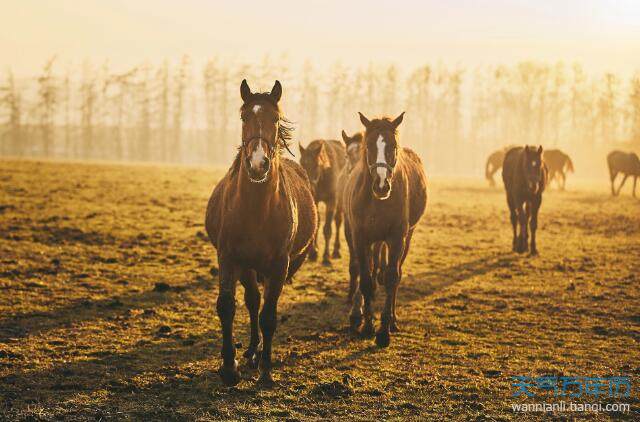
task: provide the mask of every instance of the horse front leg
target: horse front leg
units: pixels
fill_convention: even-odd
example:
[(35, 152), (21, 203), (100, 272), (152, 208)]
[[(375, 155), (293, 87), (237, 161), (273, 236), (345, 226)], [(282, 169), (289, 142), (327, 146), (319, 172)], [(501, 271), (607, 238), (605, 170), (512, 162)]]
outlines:
[(384, 309), (381, 315), (381, 324), (379, 329), (376, 334), (376, 344), (380, 347), (387, 347), (390, 343), (390, 328), (393, 321), (393, 308), (396, 292), (400, 282), (400, 274), (401, 259), (404, 255), (405, 237), (404, 235), (398, 239), (394, 239), (387, 242), (388, 246), (388, 261), (384, 273), (384, 283), (386, 295)]
[(259, 346), (260, 339), (259, 320), (259, 312), (261, 297), (257, 279), (257, 275), (255, 271), (249, 270), (245, 270), (240, 277), (240, 281), (244, 288), (244, 295), (245, 305), (248, 311), (250, 319), (250, 340), (248, 348), (243, 355), (247, 360), (248, 367), (256, 368), (258, 364), (258, 357), (257, 350)]
[(238, 363), (235, 358), (236, 354), (236, 350), (233, 335), (233, 322), (235, 314), (235, 298), (237, 275), (237, 271), (234, 265), (230, 263), (227, 259), (220, 257), (219, 262), (219, 294), (216, 306), (217, 312), (221, 322), (223, 338), (221, 354), (222, 354), (223, 363), (218, 372), (225, 385), (230, 386), (236, 385), (240, 380), (240, 374), (238, 370)]
[(341, 210), (337, 209), (334, 217), (336, 233), (332, 258), (337, 259), (341, 257), (340, 250), (341, 245), (340, 242), (340, 230), (343, 218), (343, 213)]
[(623, 186), (625, 183), (629, 175), (628, 174), (624, 174), (624, 176), (620, 184), (616, 195), (619, 195)]
[(533, 256), (538, 255), (538, 252), (536, 242), (536, 235), (538, 223), (538, 214), (539, 210), (542, 200), (542, 195), (540, 194), (532, 201), (531, 210), (531, 218), (530, 223), (531, 237), (531, 241), (530, 254)]
[(638, 176), (634, 176), (633, 193), (633, 197), (636, 198), (636, 188), (637, 180)]
[(366, 241), (361, 235), (356, 244), (357, 261), (359, 265), (360, 283), (359, 282), (360, 292), (362, 295), (364, 303), (363, 316), (364, 322), (361, 333), (364, 336), (370, 336), (374, 334), (373, 317), (373, 303), (375, 291), (375, 285), (372, 278), (371, 247), (370, 242)]
[(280, 295), (287, 276), (289, 262), (288, 257), (284, 262), (280, 264), (269, 278), (265, 285), (264, 298), (264, 303), (259, 318), (259, 323), (263, 339), (263, 345), (260, 357), (259, 366), (260, 374), (258, 383), (268, 386), (273, 385), (273, 379), (271, 374), (272, 366), (272, 343), (277, 325), (277, 306)]
[(332, 231), (332, 227), (335, 211), (335, 201), (327, 201), (326, 204), (325, 223), (324, 221), (323, 231), (325, 243), (325, 245), (322, 264), (326, 265), (330, 265), (330, 246)]
[(517, 208), (520, 231), (518, 238), (518, 245), (517, 252), (522, 253), (526, 252), (528, 248), (528, 229), (529, 211), (528, 206), (523, 203)]
[(510, 219), (512, 227), (513, 236), (512, 237), (512, 251), (517, 253), (518, 249), (518, 245), (517, 226), (518, 218), (515, 203), (511, 196), (507, 194), (507, 199), (510, 215)]

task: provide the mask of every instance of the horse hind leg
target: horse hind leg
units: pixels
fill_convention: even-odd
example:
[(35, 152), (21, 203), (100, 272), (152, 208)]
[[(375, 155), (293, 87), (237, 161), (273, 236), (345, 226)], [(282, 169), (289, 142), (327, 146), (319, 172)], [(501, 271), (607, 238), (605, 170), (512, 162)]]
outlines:
[(619, 195), (629, 175), (628, 174), (624, 174), (624, 176), (620, 184), (616, 195)]
[(243, 355), (247, 360), (248, 367), (256, 368), (258, 364), (258, 355), (257, 351), (260, 343), (259, 316), (259, 310), (261, 298), (257, 278), (256, 272), (251, 270), (245, 270), (239, 279), (244, 288), (244, 295), (245, 305), (248, 311), (250, 320), (250, 340), (248, 348)]
[(325, 244), (322, 263), (325, 265), (330, 265), (330, 247), (332, 231), (332, 226), (334, 218), (335, 212), (335, 202), (326, 204), (326, 214), (323, 229)]

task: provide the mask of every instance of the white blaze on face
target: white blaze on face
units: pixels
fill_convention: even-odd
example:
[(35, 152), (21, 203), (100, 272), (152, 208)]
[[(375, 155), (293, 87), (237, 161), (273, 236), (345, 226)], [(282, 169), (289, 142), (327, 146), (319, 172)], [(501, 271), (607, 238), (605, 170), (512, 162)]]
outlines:
[(262, 142), (258, 140), (258, 145), (254, 151), (252, 153), (250, 161), (251, 167), (253, 169), (260, 169), (264, 160), (265, 156), (265, 152), (262, 146)]
[[(381, 163), (386, 164), (385, 152), (385, 148), (386, 144), (382, 135), (379, 136), (376, 142), (377, 152), (377, 156), (376, 163)], [(387, 176), (388, 169), (385, 167), (377, 167), (376, 170), (380, 180), (379, 182), (379, 186), (382, 190)]]
[(256, 104), (257, 105), (254, 105), (252, 109), (254, 113), (254, 114), (258, 114), (259, 110), (260, 112), (261, 106)]

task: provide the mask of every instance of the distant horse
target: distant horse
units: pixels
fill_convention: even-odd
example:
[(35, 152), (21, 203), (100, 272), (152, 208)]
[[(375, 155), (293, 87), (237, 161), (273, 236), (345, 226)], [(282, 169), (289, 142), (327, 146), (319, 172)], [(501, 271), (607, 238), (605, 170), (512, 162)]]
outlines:
[[(376, 250), (380, 251), (385, 248), (376, 248), (376, 244), (386, 244), (386, 264), (383, 277), (386, 294), (386, 299), (379, 329), (376, 334), (376, 344), (383, 348), (390, 344), (390, 331), (397, 329), (395, 314), (396, 293), (401, 279), (401, 267), (408, 253), (413, 232), (425, 210), (427, 201), (426, 178), (420, 158), (410, 149), (400, 147), (397, 140), (397, 129), (403, 119), (404, 113), (393, 120), (386, 118), (370, 120), (360, 113), (360, 119), (365, 128), (365, 132), (360, 159), (347, 179), (344, 193), (345, 227), (350, 254), (350, 285), (355, 284), (360, 276), (360, 295), (354, 300), (350, 315), (351, 329), (356, 332), (365, 318), (362, 330), (363, 335), (373, 334), (373, 298), (376, 284), (373, 279), (372, 263)], [(361, 307), (364, 298), (364, 315)]]
[(545, 150), (543, 154), (543, 160), (548, 170), (548, 183), (550, 184), (553, 179), (558, 175), (558, 183), (561, 190), (565, 190), (566, 180), (566, 172), (574, 172), (574, 167), (571, 158), (563, 152), (557, 149), (551, 149), (549, 150)]
[[(223, 338), (222, 347), (223, 363), (218, 373), (226, 385), (235, 385), (240, 381), (233, 331), (236, 284), (238, 278), (245, 288), (244, 299), (249, 312), (251, 333), (249, 346), (244, 355), (252, 366), (260, 365), (260, 382), (271, 384), (271, 358), (272, 342), (277, 322), (277, 303), (285, 281), (290, 280), (305, 260), (317, 228), (317, 216), (309, 183), (305, 171), (296, 162), (280, 157), (283, 148), (287, 148), (291, 130), (282, 116), (278, 105), (282, 92), (282, 86), (277, 80), (270, 93), (252, 93), (245, 79), (240, 88), (243, 104), (240, 110), (242, 122), (242, 142), (231, 168), (216, 186), (208, 203), (205, 221), (207, 233), (218, 254), (219, 274), (219, 295), (217, 301), (217, 311), (221, 321)], [(260, 299), (259, 282), (264, 283), (264, 304), (259, 315)], [(261, 329), (263, 339), (262, 352), (258, 351)]]
[[(640, 160), (637, 154), (633, 153), (634, 152), (627, 153), (620, 151), (614, 151), (608, 154), (607, 159), (611, 183), (611, 191), (613, 196), (618, 196), (624, 184), (629, 176), (633, 176), (634, 180), (633, 189), (633, 197), (636, 197), (636, 187), (637, 179), (640, 175)], [(621, 182), (617, 191), (615, 189), (614, 182), (619, 172), (625, 175)]]
[[(513, 251), (524, 254), (528, 249), (528, 224), (531, 230), (531, 244), (530, 251), (532, 255), (537, 255), (536, 236), (539, 209), (542, 201), (542, 194), (547, 183), (547, 170), (542, 157), (542, 147), (537, 148), (527, 146), (510, 149), (507, 153), (504, 160), (502, 176), (506, 192), (513, 232)], [(518, 221), (520, 225), (520, 234), (516, 234)]]
[(495, 186), (495, 182), (493, 177), (495, 173), (501, 169), (503, 165), (504, 158), (508, 150), (509, 150), (515, 146), (511, 145), (496, 151), (489, 155), (486, 162), (485, 167), (485, 177), (489, 182), (491, 186)]
[[(339, 188), (338, 181), (346, 162), (345, 147), (338, 140), (314, 140), (306, 148), (299, 144), (301, 155), (300, 163), (305, 170), (310, 180), (316, 206), (321, 202), (325, 203), (326, 210), (323, 231), (325, 242), (325, 247), (323, 255), (323, 264), (330, 264), (329, 246), (332, 232), (331, 224), (335, 221), (336, 235), (333, 253), (333, 258), (340, 258), (340, 244), (339, 235), (343, 217), (341, 212), (336, 212)], [(317, 260), (317, 235), (309, 254), (309, 259)]]

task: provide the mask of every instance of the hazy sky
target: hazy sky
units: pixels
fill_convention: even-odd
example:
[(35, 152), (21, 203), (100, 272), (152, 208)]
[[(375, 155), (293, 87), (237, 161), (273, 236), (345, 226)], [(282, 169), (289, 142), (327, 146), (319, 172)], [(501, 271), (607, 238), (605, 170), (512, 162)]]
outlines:
[(579, 61), (595, 71), (610, 70), (624, 73), (640, 68), (640, 0), (454, 0), (444, 1), (422, 0), (324, 0), (221, 1), (217, 0), (0, 0), (0, 65), (4, 71), (9, 65), (20, 75), (35, 74), (48, 57), (57, 54), (62, 62), (76, 63), (86, 59), (98, 63), (106, 59), (115, 67), (136, 65), (144, 61), (158, 62), (164, 58), (176, 60), (186, 52), (198, 62), (212, 56), (241, 61), (257, 62), (266, 53), (276, 56), (286, 52), (293, 62), (310, 59), (320, 65), (338, 60), (348, 64), (375, 62), (395, 62), (402, 66), (439, 62), (468, 65), (488, 63), (510, 63), (518, 60)]

